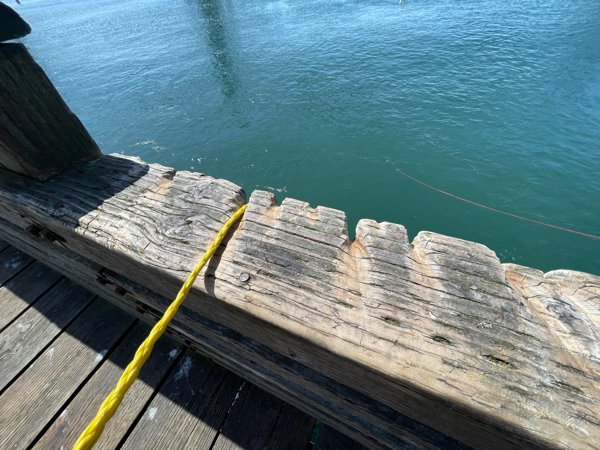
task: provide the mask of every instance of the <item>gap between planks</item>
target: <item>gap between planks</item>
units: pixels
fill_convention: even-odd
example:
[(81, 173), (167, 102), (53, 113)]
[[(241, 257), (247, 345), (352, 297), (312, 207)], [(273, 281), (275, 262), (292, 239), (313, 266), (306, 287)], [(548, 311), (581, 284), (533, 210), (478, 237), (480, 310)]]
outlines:
[[(16, 295), (6, 296), (6, 305), (17, 311), (0, 335), (0, 422), (4, 431), (0, 433), (0, 445), (4, 448), (53, 448), (72, 444), (116, 381), (137, 346), (149, 331), (148, 327), (67, 280), (55, 274), (51, 269), (18, 256), (22, 264), (17, 265), (6, 282), (22, 287)], [(278, 443), (287, 448), (309, 448), (315, 421), (304, 413), (260, 390), (190, 349), (183, 351), (182, 345), (166, 336), (157, 344), (155, 351), (116, 416), (98, 444), (98, 448), (139, 448), (139, 436), (152, 437), (145, 447), (160, 444), (157, 448), (179, 448), (183, 442), (207, 448), (257, 448), (266, 443)], [(65, 374), (77, 378), (61, 393), (56, 383)], [(191, 368), (201, 373), (205, 380), (197, 386), (189, 380)], [(100, 338), (96, 334), (105, 334), (116, 322), (122, 322), (117, 332)], [(97, 348), (101, 339), (112, 341), (108, 352)], [(43, 283), (33, 283), (33, 289), (25, 290), (27, 278), (42, 279)], [(180, 395), (196, 401), (182, 409)], [(170, 426), (160, 426), (158, 416), (173, 422)], [(54, 364), (52, 359), (65, 351), (60, 364)], [(339, 443), (348, 439), (333, 431)], [(5, 252), (7, 248), (0, 252), (0, 265)], [(72, 353), (72, 346), (78, 347), (78, 352)], [(78, 375), (73, 367), (81, 369)]]

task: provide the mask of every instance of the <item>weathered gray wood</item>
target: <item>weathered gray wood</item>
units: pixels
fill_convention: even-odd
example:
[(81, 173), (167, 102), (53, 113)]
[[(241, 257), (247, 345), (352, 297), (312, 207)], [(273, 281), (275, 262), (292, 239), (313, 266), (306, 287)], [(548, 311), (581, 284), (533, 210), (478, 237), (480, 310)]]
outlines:
[[(140, 343), (148, 334), (150, 330), (146, 325), (138, 324), (126, 335), (119, 346), (93, 375), (93, 376), (69, 403), (33, 447), (37, 449), (71, 448), (78, 437), (95, 415), (101, 403), (115, 386), (125, 367), (131, 359)], [(158, 385), (177, 360), (182, 347), (169, 337), (163, 337), (156, 345), (151, 356), (146, 363), (102, 435), (93, 448), (98, 449), (114, 449), (126, 435)], [(163, 434), (169, 435), (171, 431), (162, 429)]]
[(4, 241), (0, 240), (0, 253), (2, 252), (9, 247), (9, 244)]
[(22, 251), (15, 248), (10, 248), (0, 252), (0, 286), (4, 285), (9, 280), (26, 267), (33, 262), (33, 259)]
[(0, 44), (0, 167), (38, 179), (44, 180), (78, 162), (99, 158), (101, 154), (97, 146), (77, 117), (71, 112), (47, 77), (22, 44)]
[(312, 430), (311, 426), (312, 420), (292, 407), (253, 386), (243, 390), (233, 406), (213, 447), (214, 450), (246, 449), (256, 449), (307, 448)]
[(244, 382), (240, 379), (193, 352), (187, 351), (172, 372), (159, 393), (150, 404), (122, 447), (124, 449), (160, 449), (209, 448)]
[(0, 392), (4, 391), (7, 385), (61, 332), (64, 327), (92, 301), (94, 295), (76, 285), (72, 281), (63, 279), (35, 303), (35, 307), (29, 309), (9, 326), (0, 335)]
[[(422, 231), (410, 244), (403, 226), (364, 220), (358, 224), (355, 242), (348, 239), (344, 213), (327, 208), (311, 208), (305, 203), (290, 199), (277, 206), (271, 193), (255, 192), (241, 225), (198, 280), (171, 330), (237, 373), (370, 446), (417, 447), (495, 446), (499, 448), (546, 446), (591, 448), (600, 438), (600, 426), (592, 418), (600, 414), (598, 305), (600, 277), (566, 271), (545, 273), (502, 265), (492, 251), (478, 244)], [(46, 240), (56, 259), (71, 255), (79, 277), (88, 279), (94, 268), (102, 267), (96, 276), (105, 287), (98, 293), (152, 318), (176, 292), (191, 267), (225, 220), (245, 200), (241, 189), (227, 181), (112, 157), (106, 157), (56, 177), (51, 184), (24, 183), (17, 176), (0, 175), (0, 228), (11, 234), (5, 238), (27, 242), (25, 230), (37, 225), (29, 241)]]
[(132, 323), (134, 319), (102, 301), (96, 301), (66, 329), (0, 397), (0, 449), (26, 448), (33, 443), (46, 424), (58, 413), (70, 396), (76, 392), (88, 376), (104, 359)]
[(275, 428), (279, 414), (283, 405), (281, 401), (270, 395), (265, 394), (254, 386), (250, 386), (240, 393), (240, 397), (234, 404), (230, 413), (213, 447), (214, 450), (246, 449), (258, 449), (267, 448), (271, 432)]
[(29, 266), (0, 288), (0, 331), (2, 329), (38, 300), (40, 296), (60, 280), (61, 275), (38, 262), (35, 262)]
[(31, 28), (16, 12), (4, 3), (0, 3), (0, 42), (23, 37), (31, 32)]
[[(365, 421), (358, 426), (355, 418), (350, 417), (356, 413), (356, 402), (345, 403), (335, 397), (348, 389), (331, 379), (324, 379), (320, 373), (310, 371), (293, 360), (274, 353), (271, 349), (243, 336), (224, 326), (210, 321), (183, 305), (166, 332), (197, 350), (210, 356), (220, 364), (311, 414), (318, 416), (350, 435), (367, 442), (371, 448), (377, 447), (376, 442), (367, 438), (356, 430), (365, 427), (373, 428), (372, 418), (361, 418)], [(16, 227), (7, 224), (0, 219), (1, 227), (10, 234), (5, 235), (13, 243), (92, 291), (108, 299), (133, 315), (154, 324), (171, 300), (160, 296), (104, 269), (98, 265), (61, 247), (54, 246), (43, 238), (19, 231)], [(382, 405), (369, 399), (368, 407), (375, 410), (381, 409)], [(354, 394), (350, 391), (342, 396), (352, 400)]]

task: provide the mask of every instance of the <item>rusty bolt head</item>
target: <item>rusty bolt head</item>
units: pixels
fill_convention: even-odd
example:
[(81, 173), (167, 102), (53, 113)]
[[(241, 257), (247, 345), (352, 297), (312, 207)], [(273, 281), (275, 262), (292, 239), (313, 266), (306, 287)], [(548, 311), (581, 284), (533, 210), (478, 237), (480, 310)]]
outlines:
[(244, 273), (241, 274), (239, 278), (240, 282), (246, 283), (247, 282), (250, 280), (250, 276), (249, 274), (244, 272)]

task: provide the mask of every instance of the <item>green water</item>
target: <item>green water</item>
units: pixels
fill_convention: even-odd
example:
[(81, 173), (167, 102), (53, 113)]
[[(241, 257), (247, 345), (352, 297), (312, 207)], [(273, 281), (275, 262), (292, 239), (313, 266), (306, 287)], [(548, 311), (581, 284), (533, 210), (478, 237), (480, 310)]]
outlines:
[(360, 217), (403, 223), (412, 237), (422, 229), (485, 243), (503, 259), (544, 269), (571, 268), (600, 274), (600, 241), (501, 216), (431, 191), (403, 176), (397, 169), (452, 193), (502, 210), (594, 234), (600, 234), (600, 3), (596, 0), (478, 0), (330, 1), (129, 0), (43, 1), (25, 0), (15, 7), (34, 29), (24, 41), (105, 152), (121, 152), (182, 169), (200, 171), (237, 182), (249, 192), (257, 188), (274, 191), (280, 201), (288, 196), (347, 211), (351, 231)]

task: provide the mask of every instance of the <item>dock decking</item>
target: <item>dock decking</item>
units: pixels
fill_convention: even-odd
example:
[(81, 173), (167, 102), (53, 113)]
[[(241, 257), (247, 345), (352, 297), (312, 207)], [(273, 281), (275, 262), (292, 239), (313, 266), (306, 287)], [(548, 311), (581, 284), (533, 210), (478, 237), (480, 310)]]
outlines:
[[(148, 326), (67, 279), (18, 250), (0, 241), (0, 448), (66, 449), (71, 447), (116, 381), (149, 330)], [(311, 449), (360, 449), (357, 443), (247, 382), (165, 335), (159, 343), (95, 448), (102, 449), (172, 448), (217, 449), (236, 448)]]

